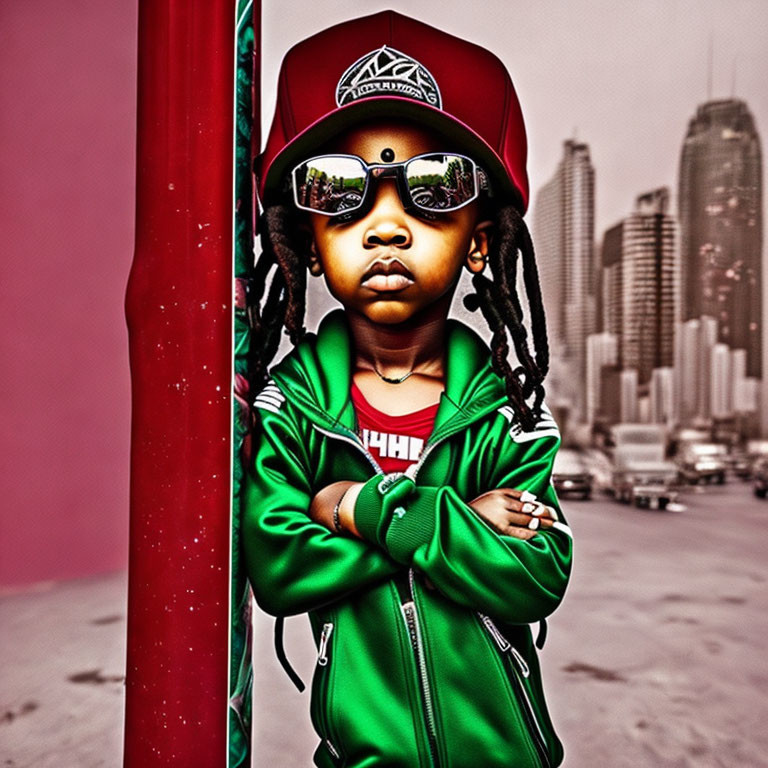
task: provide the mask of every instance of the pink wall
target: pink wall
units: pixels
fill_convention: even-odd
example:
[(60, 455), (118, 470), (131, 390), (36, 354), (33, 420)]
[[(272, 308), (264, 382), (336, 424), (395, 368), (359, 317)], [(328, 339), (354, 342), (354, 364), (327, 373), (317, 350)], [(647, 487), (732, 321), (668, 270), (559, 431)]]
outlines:
[(0, 262), (0, 394), (0, 585), (82, 576), (127, 567), (128, 471), (130, 396), (123, 300), (133, 249), (135, 134), (136, 1), (86, 0), (64, 3), (41, 0), (29, 2), (0, 2), (0, 228), (3, 247)]

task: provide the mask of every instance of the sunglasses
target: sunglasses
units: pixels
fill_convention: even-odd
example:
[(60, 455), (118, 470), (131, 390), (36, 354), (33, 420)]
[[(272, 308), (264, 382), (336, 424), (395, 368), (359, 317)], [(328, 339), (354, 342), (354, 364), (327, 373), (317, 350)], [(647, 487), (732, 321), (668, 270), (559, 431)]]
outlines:
[(296, 206), (300, 209), (333, 217), (346, 217), (355, 212), (361, 212), (368, 208), (373, 198), (371, 178), (394, 177), (401, 202), (406, 211), (436, 213), (456, 211), (476, 199), (481, 189), (491, 193), (487, 174), (471, 158), (455, 153), (433, 152), (418, 155), (399, 163), (369, 164), (356, 155), (330, 154), (313, 157), (295, 166), (290, 176)]

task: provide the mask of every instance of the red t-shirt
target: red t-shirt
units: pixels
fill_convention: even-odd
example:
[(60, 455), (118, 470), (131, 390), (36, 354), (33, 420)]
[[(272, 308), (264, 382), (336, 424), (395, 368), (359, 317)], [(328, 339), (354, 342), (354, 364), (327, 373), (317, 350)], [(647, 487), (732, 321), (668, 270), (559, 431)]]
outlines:
[(405, 471), (410, 465), (416, 463), (426, 440), (432, 432), (439, 403), (408, 414), (397, 416), (386, 414), (370, 405), (353, 380), (351, 388), (351, 397), (357, 416), (360, 436), (365, 446), (385, 472)]

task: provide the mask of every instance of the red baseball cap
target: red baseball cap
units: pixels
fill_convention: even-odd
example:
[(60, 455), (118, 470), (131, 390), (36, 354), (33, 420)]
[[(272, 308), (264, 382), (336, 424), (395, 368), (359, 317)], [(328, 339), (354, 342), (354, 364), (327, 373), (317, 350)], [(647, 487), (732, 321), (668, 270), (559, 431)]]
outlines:
[(259, 198), (268, 205), (294, 166), (313, 153), (316, 148), (353, 124), (379, 117), (411, 118), (459, 141), (490, 176), (494, 194), (509, 198), (524, 213), (528, 206), (529, 191), (526, 167), (527, 144), (522, 112), (509, 73), (499, 58), (484, 48), (390, 9), (337, 24), (297, 43), (284, 55), (279, 76), (276, 111), (263, 152), (254, 160)]

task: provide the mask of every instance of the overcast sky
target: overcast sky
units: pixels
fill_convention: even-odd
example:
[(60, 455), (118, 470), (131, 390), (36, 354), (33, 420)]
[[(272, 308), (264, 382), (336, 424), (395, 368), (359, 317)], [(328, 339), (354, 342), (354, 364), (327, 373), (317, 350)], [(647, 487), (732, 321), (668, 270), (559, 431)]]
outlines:
[(708, 52), (711, 38), (713, 50), (712, 97), (719, 98), (732, 96), (735, 68), (735, 95), (748, 103), (764, 142), (768, 128), (768, 2), (764, 0), (530, 0), (495, 0), (477, 3), (437, 0), (379, 2), (371, 0), (263, 0), (263, 123), (265, 132), (274, 111), (276, 79), (281, 57), (293, 43), (333, 23), (389, 8), (408, 14), (489, 48), (505, 62), (518, 93), (526, 120), (529, 143), (529, 173), (534, 203), (537, 191), (552, 175), (562, 154), (562, 140), (574, 136), (589, 144), (596, 173), (596, 237), (631, 210), (636, 195), (665, 184), (676, 194), (679, 154), (688, 123), (698, 105), (708, 99)]

